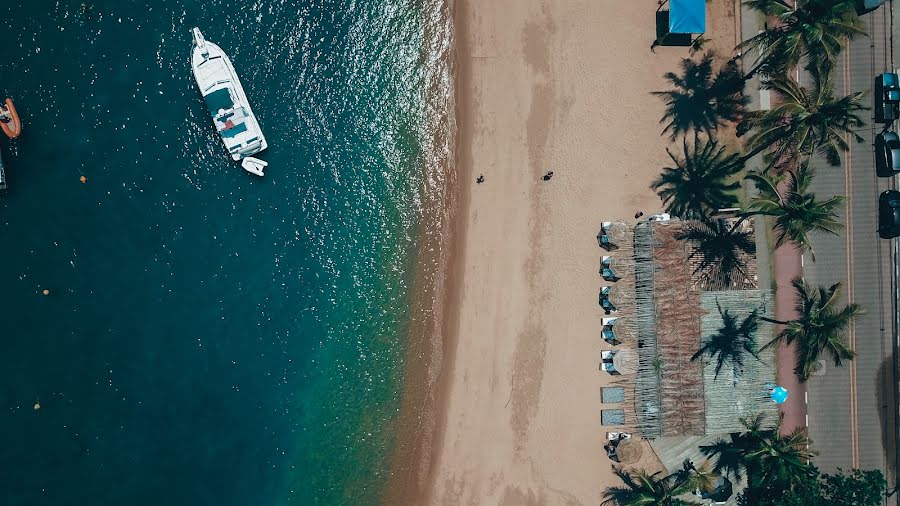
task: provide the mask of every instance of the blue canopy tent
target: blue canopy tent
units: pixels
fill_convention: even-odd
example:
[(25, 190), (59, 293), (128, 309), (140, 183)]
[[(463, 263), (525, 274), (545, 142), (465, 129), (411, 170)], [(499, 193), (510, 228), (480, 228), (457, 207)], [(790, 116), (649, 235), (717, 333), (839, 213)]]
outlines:
[(706, 27), (706, 0), (669, 0), (670, 10), (668, 32), (675, 34), (700, 34), (705, 33)]
[[(657, 12), (657, 39), (653, 45), (678, 46), (689, 46), (694, 42), (693, 35), (698, 36), (706, 32), (706, 0), (667, 0), (661, 4)], [(663, 5), (669, 3), (669, 10), (662, 10)]]

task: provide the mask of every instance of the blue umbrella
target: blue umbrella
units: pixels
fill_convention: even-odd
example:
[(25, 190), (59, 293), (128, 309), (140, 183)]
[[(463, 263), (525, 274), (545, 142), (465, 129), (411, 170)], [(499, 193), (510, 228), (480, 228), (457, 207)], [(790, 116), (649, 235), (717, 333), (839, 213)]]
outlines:
[(770, 395), (771, 399), (777, 404), (783, 404), (787, 399), (789, 394), (787, 390), (781, 386), (777, 386), (771, 391)]

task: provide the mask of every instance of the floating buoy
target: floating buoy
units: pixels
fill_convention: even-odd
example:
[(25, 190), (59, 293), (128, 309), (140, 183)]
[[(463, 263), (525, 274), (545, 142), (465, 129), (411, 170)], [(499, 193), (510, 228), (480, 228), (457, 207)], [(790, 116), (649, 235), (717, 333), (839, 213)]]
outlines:
[(50, 293), (49, 289), (44, 289), (42, 292), (42, 293), (44, 296), (48, 296)]
[(85, 183), (87, 179), (86, 176), (82, 175), (80, 178), (80, 181), (83, 183)]
[(41, 409), (40, 403), (35, 403), (33, 407), (35, 411), (37, 411)]

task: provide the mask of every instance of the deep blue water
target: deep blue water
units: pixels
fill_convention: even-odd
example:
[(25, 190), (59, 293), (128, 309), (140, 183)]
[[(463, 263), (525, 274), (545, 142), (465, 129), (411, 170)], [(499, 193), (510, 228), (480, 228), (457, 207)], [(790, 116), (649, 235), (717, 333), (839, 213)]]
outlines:
[[(372, 504), (383, 490), (402, 382), (410, 314), (410, 290), (422, 236), (441, 205), (447, 144), (449, 21), (440, 0), (76, 1), (16, 0), (0, 3), (0, 93), (13, 98), (25, 125), (21, 139), (0, 142), (10, 186), (0, 205), (0, 505), (190, 505)], [(230, 54), (271, 147), (259, 157), (271, 162), (264, 179), (248, 175), (227, 157), (198, 94), (188, 63), (193, 25)]]

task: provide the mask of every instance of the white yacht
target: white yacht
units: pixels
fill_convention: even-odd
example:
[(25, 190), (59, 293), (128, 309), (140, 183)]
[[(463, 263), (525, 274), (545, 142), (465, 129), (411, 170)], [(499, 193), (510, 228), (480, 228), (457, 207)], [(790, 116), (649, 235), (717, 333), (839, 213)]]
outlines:
[(195, 27), (192, 31), (193, 35), (192, 66), (194, 75), (202, 95), (218, 132), (232, 158), (236, 161), (240, 160), (243, 168), (249, 172), (258, 176), (263, 176), (263, 169), (269, 164), (252, 156), (266, 149), (267, 144), (231, 61), (221, 48), (212, 42), (206, 41), (199, 29)]

